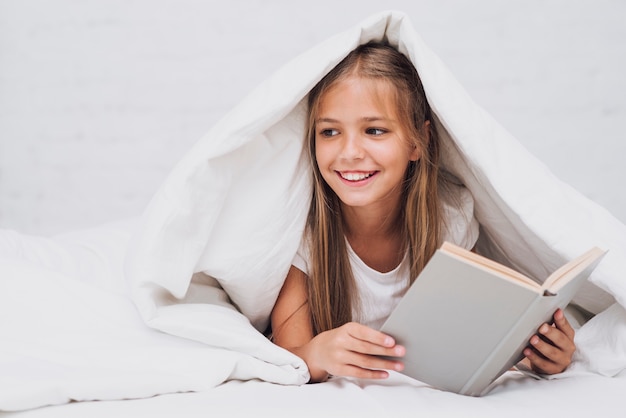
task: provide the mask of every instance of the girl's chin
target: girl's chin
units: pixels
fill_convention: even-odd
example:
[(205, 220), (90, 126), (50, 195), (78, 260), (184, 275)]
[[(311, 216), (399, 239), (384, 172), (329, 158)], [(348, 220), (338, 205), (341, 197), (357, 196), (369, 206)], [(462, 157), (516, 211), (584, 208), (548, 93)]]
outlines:
[(338, 196), (342, 204), (348, 207), (366, 207), (373, 204), (378, 200), (371, 196), (355, 196), (348, 193), (339, 193)]

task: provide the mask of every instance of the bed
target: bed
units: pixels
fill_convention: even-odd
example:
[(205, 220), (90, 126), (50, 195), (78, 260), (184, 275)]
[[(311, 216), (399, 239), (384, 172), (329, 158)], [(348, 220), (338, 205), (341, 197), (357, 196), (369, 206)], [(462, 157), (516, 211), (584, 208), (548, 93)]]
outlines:
[[(220, 381), (239, 360), (218, 349), (154, 331), (146, 327), (126, 293), (122, 270), (123, 255), (137, 224), (137, 218), (96, 228), (45, 238), (14, 234), (10, 245), (15, 255), (21, 253), (22, 262), (2, 263), (2, 278), (17, 272), (22, 281), (2, 281), (0, 304), (3, 319), (2, 376), (2, 402), (10, 411), (0, 412), (1, 417), (63, 417), (208, 416), (316, 416), (323, 414), (346, 416), (456, 416), (497, 417), (548, 416), (566, 411), (569, 416), (623, 416), (622, 396), (626, 388), (626, 375), (623, 371), (612, 377), (590, 374), (555, 380), (537, 380), (517, 372), (507, 372), (486, 397), (474, 398), (441, 391), (398, 374), (383, 382), (336, 378), (322, 384), (306, 385), (288, 385), (265, 382), (257, 379)], [(13, 317), (18, 301), (20, 317)], [(29, 298), (16, 297), (25, 293)], [(12, 330), (11, 339), (5, 338)]]
[[(424, 414), (428, 416), (519, 416), (552, 414), (622, 416), (621, 395), (626, 389), (626, 227), (602, 208), (560, 181), (471, 99), (419, 37), (406, 14), (383, 11), (297, 57), (264, 82), (199, 140), (172, 171), (140, 217), (45, 238), (4, 229), (0, 236), (0, 333), (3, 337), (0, 364), (0, 417), (104, 416), (240, 414), (281, 416), (331, 414), (351, 416)], [(577, 358), (565, 373), (541, 381), (513, 370), (503, 375), (489, 394), (478, 399), (440, 391), (398, 374), (383, 382), (336, 378), (321, 384), (307, 385), (308, 372), (302, 360), (272, 344), (263, 334), (275, 299), (302, 235), (310, 190), (301, 153), (304, 110), (303, 99), (310, 88), (352, 48), (371, 39), (386, 39), (412, 59), (421, 75), (443, 140), (445, 167), (468, 187), (476, 199), (476, 216), (481, 224), (481, 251), (538, 278), (594, 243), (611, 251), (574, 302), (595, 315), (577, 332)]]

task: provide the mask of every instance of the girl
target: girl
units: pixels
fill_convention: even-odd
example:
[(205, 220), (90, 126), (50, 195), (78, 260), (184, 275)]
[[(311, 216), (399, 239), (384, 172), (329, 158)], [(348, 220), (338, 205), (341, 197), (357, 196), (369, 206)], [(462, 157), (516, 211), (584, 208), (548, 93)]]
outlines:
[[(350, 376), (364, 378), (386, 378), (389, 370), (402, 371), (405, 350), (389, 336), (377, 331), (410, 285), (442, 242), (447, 240), (469, 249), (473, 248), (478, 236), (478, 225), (473, 216), (473, 201), (468, 191), (439, 169), (439, 141), (422, 85), (415, 68), (407, 58), (392, 47), (382, 44), (370, 43), (356, 48), (314, 87), (308, 96), (309, 112), (307, 143), (313, 174), (314, 187), (305, 236), (274, 307), (271, 318), (274, 342), (301, 357), (308, 365), (312, 382), (324, 381), (329, 375)], [(559, 373), (568, 366), (575, 348), (573, 341), (574, 332), (560, 310), (556, 312), (555, 326), (541, 325), (539, 335), (532, 336), (530, 343), (533, 348), (525, 351), (526, 360), (534, 370), (545, 373)]]

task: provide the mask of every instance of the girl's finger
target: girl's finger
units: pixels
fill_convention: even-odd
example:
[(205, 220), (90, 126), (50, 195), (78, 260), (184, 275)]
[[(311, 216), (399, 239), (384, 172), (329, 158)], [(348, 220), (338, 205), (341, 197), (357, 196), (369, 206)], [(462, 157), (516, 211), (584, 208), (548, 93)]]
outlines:
[(397, 345), (393, 338), (381, 332), (357, 323), (350, 323), (343, 326), (351, 338), (346, 342), (346, 348), (352, 351), (365, 354), (396, 357), (400, 357), (404, 355), (406, 350), (403, 346)]
[(333, 374), (337, 376), (343, 376), (359, 378), (364, 379), (385, 379), (389, 377), (389, 373), (384, 370), (375, 370), (363, 368), (357, 366), (351, 365), (345, 365), (341, 367)]
[(544, 339), (548, 341), (549, 346), (551, 342), (551, 345), (555, 347), (559, 350), (569, 355), (573, 354), (575, 347), (573, 340), (570, 338), (556, 326), (550, 326), (547, 324), (543, 324), (539, 329), (539, 333)]
[(356, 353), (364, 354), (370, 356), (401, 357), (405, 355), (406, 349), (400, 345), (395, 345), (391, 347), (387, 347), (377, 344), (355, 338), (352, 338), (344, 347), (346, 349)]
[(573, 340), (575, 335), (575, 331), (572, 327), (561, 309), (558, 309), (554, 315), (554, 320), (555, 326), (567, 336), (571, 340)]
[(573, 354), (576, 348), (573, 340), (575, 332), (565, 317), (562, 310), (558, 309), (554, 315), (554, 326), (545, 323), (540, 326), (537, 335), (534, 335), (529, 341), (532, 348), (525, 349), (524, 354), (531, 363), (533, 369), (542, 373), (552, 374), (561, 372), (567, 368), (572, 360)]
[(395, 345), (395, 341), (392, 337), (374, 329), (358, 323), (351, 322), (341, 327), (345, 328), (349, 335), (357, 339), (368, 342), (385, 347), (392, 347)]
[(544, 341), (539, 336), (535, 335), (530, 339), (530, 343), (534, 350), (542, 356), (547, 360), (551, 362), (559, 362), (562, 356), (561, 350), (548, 342)]
[(530, 362), (533, 370), (539, 373), (546, 374), (552, 374), (561, 372), (563, 370), (560, 366), (549, 360), (543, 357), (532, 349), (527, 347), (524, 351), (524, 355), (527, 357)]
[(369, 370), (387, 370), (402, 371), (404, 368), (404, 364), (399, 361), (388, 359), (376, 356), (367, 355), (356, 353), (351, 364), (358, 367)]

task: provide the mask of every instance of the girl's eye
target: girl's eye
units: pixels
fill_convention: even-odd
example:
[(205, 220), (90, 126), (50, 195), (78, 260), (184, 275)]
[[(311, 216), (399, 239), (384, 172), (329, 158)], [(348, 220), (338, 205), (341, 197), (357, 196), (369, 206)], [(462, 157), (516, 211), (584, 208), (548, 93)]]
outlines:
[(320, 131), (320, 135), (324, 137), (332, 137), (338, 134), (338, 131), (334, 129), (324, 129)]
[(387, 130), (380, 128), (368, 128), (365, 132), (369, 135), (379, 136), (384, 134), (388, 132)]

